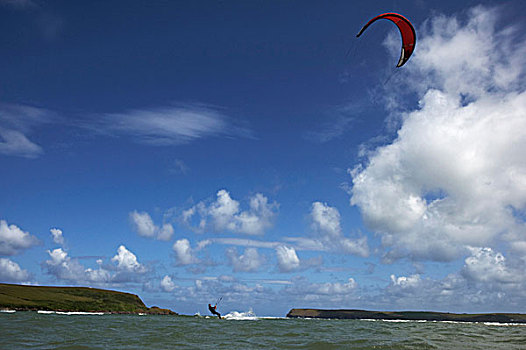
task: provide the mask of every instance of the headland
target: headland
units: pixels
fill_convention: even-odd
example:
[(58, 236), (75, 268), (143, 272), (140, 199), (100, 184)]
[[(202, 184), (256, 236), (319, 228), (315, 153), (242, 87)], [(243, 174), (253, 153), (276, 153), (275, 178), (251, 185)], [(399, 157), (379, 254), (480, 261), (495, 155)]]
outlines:
[(343, 309), (337, 310), (309, 309), (291, 309), (286, 317), (297, 318), (313, 318), (336, 319), (362, 319), (385, 320), (406, 320), (441, 321), (464, 322), (482, 322), (505, 323), (526, 323), (526, 314), (506, 313), (461, 314), (436, 312), (416, 311), (395, 311), (391, 312), (383, 311), (347, 310)]
[(136, 295), (129, 293), (85, 287), (65, 287), (43, 286), (31, 286), (0, 283), (0, 309), (5, 309), (21, 311), (51, 311), (74, 312), (97, 312), (123, 314), (144, 314), (167, 315), (178, 315), (174, 311), (167, 309), (163, 309), (156, 307), (147, 307), (140, 298)]

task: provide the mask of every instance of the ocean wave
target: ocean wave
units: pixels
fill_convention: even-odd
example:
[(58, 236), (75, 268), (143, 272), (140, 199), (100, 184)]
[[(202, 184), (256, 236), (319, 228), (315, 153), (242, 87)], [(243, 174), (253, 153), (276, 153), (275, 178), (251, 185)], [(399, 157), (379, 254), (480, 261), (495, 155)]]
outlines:
[(1, 308), (0, 313), (15, 313), (16, 311), (17, 310), (2, 309)]
[(103, 312), (68, 312), (56, 311), (38, 310), (37, 313), (42, 314), (48, 314), (67, 315), (105, 315), (105, 313)]
[(223, 316), (224, 319), (231, 320), (257, 320), (259, 319), (255, 314), (252, 309), (248, 309), (250, 311), (242, 312), (233, 311), (228, 314)]
[(409, 320), (387, 319), (360, 319), (361, 321), (376, 322), (380, 322), (403, 323), (408, 323), (412, 322), (417, 323), (428, 323), (426, 322), (435, 323), (458, 324), (460, 325), (465, 324), (480, 324), (488, 326), (526, 326), (526, 323), (510, 323), (488, 322), (470, 322), (462, 321), (440, 320)]
[(56, 314), (63, 315), (105, 315), (105, 313), (103, 312), (61, 312), (57, 311)]
[(489, 322), (485, 322), (482, 324), (489, 326), (526, 326), (526, 324), (524, 323), (507, 323)]

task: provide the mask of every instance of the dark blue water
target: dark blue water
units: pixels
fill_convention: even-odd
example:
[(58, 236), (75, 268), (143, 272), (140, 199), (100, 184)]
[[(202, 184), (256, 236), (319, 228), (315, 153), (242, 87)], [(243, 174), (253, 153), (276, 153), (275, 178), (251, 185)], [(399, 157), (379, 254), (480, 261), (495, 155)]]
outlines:
[(471, 323), (421, 322), (399, 322), (352, 320), (291, 319), (264, 319), (239, 315), (226, 320), (199, 317), (177, 316), (97, 315), (75, 315), (41, 314), (34, 312), (17, 312), (13, 313), (0, 313), (0, 349), (420, 349), (526, 349), (526, 325), (502, 325)]

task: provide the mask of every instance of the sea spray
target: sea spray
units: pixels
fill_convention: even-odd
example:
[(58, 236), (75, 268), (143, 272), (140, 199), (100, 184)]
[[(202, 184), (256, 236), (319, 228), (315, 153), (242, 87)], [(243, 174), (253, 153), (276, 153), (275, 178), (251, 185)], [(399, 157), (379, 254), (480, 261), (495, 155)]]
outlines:
[(253, 311), (251, 307), (249, 310), (250, 311), (242, 312), (233, 311), (223, 316), (224, 319), (231, 320), (258, 320), (258, 318)]

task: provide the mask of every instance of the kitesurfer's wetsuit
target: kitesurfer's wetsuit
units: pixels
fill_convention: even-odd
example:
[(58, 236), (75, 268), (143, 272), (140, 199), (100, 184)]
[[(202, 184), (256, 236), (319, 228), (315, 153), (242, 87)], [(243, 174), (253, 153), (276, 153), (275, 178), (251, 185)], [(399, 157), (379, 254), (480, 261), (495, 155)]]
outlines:
[(210, 304), (208, 304), (208, 307), (211, 313), (218, 316), (219, 318), (220, 320), (221, 318), (221, 316), (216, 310), (217, 305), (213, 306)]

